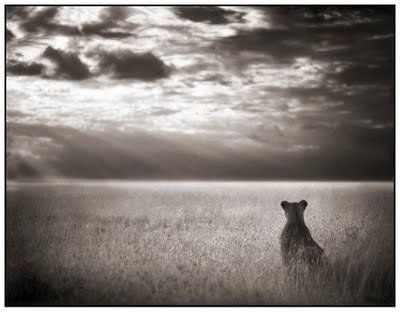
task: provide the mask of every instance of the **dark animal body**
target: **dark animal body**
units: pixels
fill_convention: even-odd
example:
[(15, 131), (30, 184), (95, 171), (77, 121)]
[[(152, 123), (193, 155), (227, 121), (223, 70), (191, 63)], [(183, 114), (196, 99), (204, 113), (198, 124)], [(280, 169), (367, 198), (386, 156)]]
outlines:
[(300, 268), (303, 270), (314, 270), (326, 266), (326, 261), (323, 249), (314, 241), (309, 230), (304, 221), (304, 212), (307, 205), (307, 201), (303, 200), (298, 203), (290, 203), (286, 201), (282, 202), (281, 205), (284, 210), (287, 221), (281, 235), (281, 250), (283, 263), (289, 270), (295, 268)]

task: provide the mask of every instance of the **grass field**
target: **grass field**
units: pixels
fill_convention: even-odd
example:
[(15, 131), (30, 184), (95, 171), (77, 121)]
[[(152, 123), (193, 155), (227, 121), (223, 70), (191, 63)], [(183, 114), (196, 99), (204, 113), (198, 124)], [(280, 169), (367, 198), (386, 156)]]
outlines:
[[(7, 305), (59, 304), (94, 305), (112, 304), (165, 305), (181, 304), (224, 305), (244, 304), (269, 305), (291, 304), (394, 305), (393, 198), (393, 183), (229, 182), (169, 182), (96, 183), (73, 182), (67, 183), (8, 184), (6, 208)], [(291, 282), (282, 266), (279, 248), (279, 237), (285, 222), (284, 213), (280, 205), (281, 200), (296, 201), (306, 199), (309, 204), (305, 213), (305, 220), (314, 238), (324, 250), (335, 272), (335, 276), (319, 276), (318, 280), (306, 279), (299, 285)]]

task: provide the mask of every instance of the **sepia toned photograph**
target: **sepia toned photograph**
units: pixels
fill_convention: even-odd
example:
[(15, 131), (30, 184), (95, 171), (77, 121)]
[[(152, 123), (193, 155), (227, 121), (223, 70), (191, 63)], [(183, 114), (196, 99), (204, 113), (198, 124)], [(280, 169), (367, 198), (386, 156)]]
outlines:
[(5, 57), (5, 306), (395, 306), (395, 5), (247, 5), (5, 5), (4, 37)]

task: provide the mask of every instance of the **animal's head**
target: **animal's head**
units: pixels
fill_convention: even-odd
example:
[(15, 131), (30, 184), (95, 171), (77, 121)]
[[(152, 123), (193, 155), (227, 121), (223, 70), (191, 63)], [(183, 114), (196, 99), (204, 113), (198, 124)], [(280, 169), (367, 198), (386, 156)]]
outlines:
[(301, 200), (300, 202), (296, 203), (297, 202), (290, 203), (286, 201), (282, 201), (281, 205), (285, 212), (285, 216), (287, 220), (288, 223), (304, 223), (304, 212), (308, 204), (305, 200)]

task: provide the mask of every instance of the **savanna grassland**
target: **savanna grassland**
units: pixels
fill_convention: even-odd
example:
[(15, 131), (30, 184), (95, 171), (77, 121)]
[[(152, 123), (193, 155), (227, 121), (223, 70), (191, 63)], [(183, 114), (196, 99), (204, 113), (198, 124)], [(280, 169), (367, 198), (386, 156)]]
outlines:
[[(129, 183), (105, 182), (69, 182), (65, 183), (8, 184), (6, 206), (6, 268), (7, 272), (6, 297), (8, 305), (66, 304), (85, 305), (145, 305), (149, 304), (164, 305), (248, 305), (312, 304), (335, 305), (394, 305), (393, 183), (267, 182), (136, 182)], [(300, 283), (294, 283), (281, 264), (279, 237), (285, 222), (284, 212), (280, 206), (281, 200), (298, 201), (302, 199), (308, 200), (305, 220), (314, 238), (325, 251), (334, 273), (310, 278), (304, 277)]]

